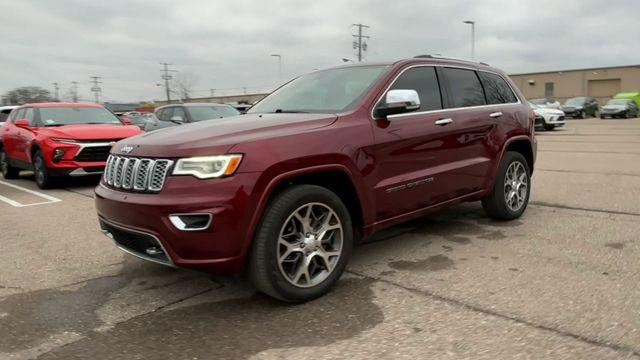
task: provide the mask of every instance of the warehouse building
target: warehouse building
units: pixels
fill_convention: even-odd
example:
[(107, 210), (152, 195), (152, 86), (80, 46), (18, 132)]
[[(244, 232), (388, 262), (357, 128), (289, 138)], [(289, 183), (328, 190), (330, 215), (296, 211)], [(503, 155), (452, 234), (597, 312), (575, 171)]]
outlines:
[(528, 99), (544, 97), (554, 98), (562, 102), (569, 98), (579, 96), (593, 96), (602, 104), (619, 92), (640, 92), (640, 65), (625, 66), (580, 69), (514, 74), (510, 75), (514, 82)]

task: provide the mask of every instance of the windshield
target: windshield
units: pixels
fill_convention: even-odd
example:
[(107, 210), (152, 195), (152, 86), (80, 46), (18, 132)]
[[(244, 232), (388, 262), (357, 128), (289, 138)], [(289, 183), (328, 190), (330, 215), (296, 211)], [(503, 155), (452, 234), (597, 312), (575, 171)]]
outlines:
[(248, 113), (298, 112), (321, 113), (334, 113), (344, 111), (364, 94), (367, 89), (376, 81), (386, 68), (385, 66), (360, 66), (318, 71), (298, 77), (271, 94), (251, 108)]
[(530, 102), (537, 105), (543, 105), (547, 103), (549, 101), (546, 99), (543, 98), (539, 99), (531, 99)]
[(103, 108), (97, 107), (43, 107), (39, 109), (41, 122), (46, 126), (54, 126), (74, 124), (123, 124), (114, 114)]
[(534, 102), (529, 102), (529, 104), (532, 108), (536, 109), (541, 107), (540, 106), (536, 104), (532, 103)]
[(608, 105), (627, 105), (629, 101), (628, 99), (611, 99), (605, 104)]
[(573, 106), (582, 105), (584, 104), (585, 100), (585, 98), (579, 97), (577, 98), (573, 98), (566, 100), (565, 105)]
[(234, 108), (230, 106), (195, 106), (193, 107), (189, 107), (189, 112), (191, 116), (193, 122), (214, 119), (231, 116), (238, 115), (241, 113)]

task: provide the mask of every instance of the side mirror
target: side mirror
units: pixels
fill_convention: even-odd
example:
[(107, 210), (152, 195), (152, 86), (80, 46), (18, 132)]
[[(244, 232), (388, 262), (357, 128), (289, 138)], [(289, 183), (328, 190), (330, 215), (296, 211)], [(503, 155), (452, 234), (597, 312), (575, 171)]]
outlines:
[(126, 117), (122, 117), (124, 118), (121, 118), (122, 122), (123, 122), (123, 124), (127, 125), (131, 125), (132, 123), (130, 119)]
[(185, 122), (182, 116), (175, 116), (171, 117), (171, 122), (178, 123), (176, 124), (181, 124)]
[(19, 119), (14, 122), (15, 126), (22, 128), (29, 128), (30, 126), (30, 124), (28, 120), (26, 119)]
[(406, 89), (395, 89), (387, 92), (385, 99), (385, 105), (375, 110), (377, 117), (386, 117), (391, 115), (409, 112), (419, 109), (421, 105), (420, 99), (417, 91)]

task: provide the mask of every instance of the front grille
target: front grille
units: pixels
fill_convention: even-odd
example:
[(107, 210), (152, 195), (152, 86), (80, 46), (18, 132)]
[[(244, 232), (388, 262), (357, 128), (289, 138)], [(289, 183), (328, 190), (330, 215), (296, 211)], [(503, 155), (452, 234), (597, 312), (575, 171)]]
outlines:
[(565, 120), (565, 116), (562, 115), (558, 117), (559, 122), (560, 121)]
[[(144, 259), (162, 263), (168, 265), (172, 265), (171, 261), (158, 240), (152, 236), (144, 233), (130, 230), (112, 225), (101, 219), (100, 220), (101, 227), (105, 233), (110, 234), (113, 239), (119, 247), (139, 257)], [(147, 252), (148, 248), (155, 251)]]
[(127, 190), (147, 192), (157, 192), (161, 191), (167, 176), (174, 162), (167, 159), (153, 159), (126, 157), (110, 155), (107, 160), (104, 175), (104, 181), (111, 187)]
[(112, 146), (89, 146), (83, 148), (74, 158), (74, 160), (79, 161), (106, 161), (109, 155)]

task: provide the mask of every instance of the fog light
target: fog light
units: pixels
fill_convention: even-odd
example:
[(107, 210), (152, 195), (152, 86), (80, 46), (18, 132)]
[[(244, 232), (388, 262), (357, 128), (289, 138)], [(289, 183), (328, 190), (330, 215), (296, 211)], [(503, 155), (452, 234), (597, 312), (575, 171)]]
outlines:
[(53, 162), (59, 162), (65, 154), (65, 152), (64, 150), (60, 148), (56, 148), (54, 151), (53, 158)]
[(212, 220), (212, 215), (207, 213), (194, 213), (190, 214), (173, 214), (169, 216), (171, 223), (178, 229), (184, 231), (194, 231), (203, 230), (208, 228)]

